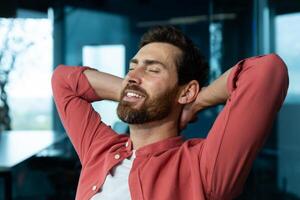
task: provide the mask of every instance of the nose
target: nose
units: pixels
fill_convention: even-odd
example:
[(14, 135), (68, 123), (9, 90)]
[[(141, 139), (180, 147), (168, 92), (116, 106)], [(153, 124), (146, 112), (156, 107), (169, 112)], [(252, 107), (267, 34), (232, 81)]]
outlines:
[(127, 81), (128, 83), (140, 85), (142, 81), (142, 75), (143, 77), (142, 72), (143, 74), (142, 69), (142, 67), (138, 67), (128, 72), (127, 77)]

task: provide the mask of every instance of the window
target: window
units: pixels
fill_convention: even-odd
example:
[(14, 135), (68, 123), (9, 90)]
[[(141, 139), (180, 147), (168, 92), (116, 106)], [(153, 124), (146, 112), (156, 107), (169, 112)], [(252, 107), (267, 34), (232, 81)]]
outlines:
[[(52, 72), (52, 45), (53, 41), (52, 34), (52, 24), (50, 19), (23, 19), (19, 18), (13, 19), (8, 19), (0, 18), (0, 54), (2, 55), (1, 60), (0, 73), (6, 70), (10, 71), (7, 78), (8, 82), (5, 88), (7, 95), (7, 100), (10, 110), (9, 114), (11, 119), (11, 126), (13, 130), (44, 130), (51, 129), (52, 123), (52, 101), (51, 96), (52, 96), (50, 80)], [(3, 75), (0, 80), (3, 81), (5, 77)]]
[[(108, 73), (120, 77), (124, 77), (125, 73), (125, 45), (100, 45), (98, 46), (85, 46), (83, 49), (83, 66), (89, 66), (95, 68), (100, 71)], [(113, 126), (120, 122), (116, 112), (117, 104), (116, 102), (108, 101), (97, 102), (93, 103), (95, 110), (101, 113), (102, 120), (107, 124)]]
[(281, 108), (277, 122), (277, 155), (277, 164), (276, 168), (278, 169), (277, 180), (278, 187), (285, 194), (283, 198), (299, 199), (300, 195), (300, 187), (299, 183), (300, 173), (299, 168), (300, 170), (299, 152), (300, 154), (299, 141), (300, 139), (299, 134), (300, 124), (299, 126), (300, 108), (300, 68), (299, 64), (300, 50), (300, 45), (298, 41), (300, 37), (300, 13), (295, 13), (291, 14), (277, 15), (275, 19), (276, 33), (276, 51), (283, 59), (287, 65), (289, 73), (289, 87), (285, 105)]
[(276, 52), (283, 58), (287, 65), (289, 72), (289, 78), (290, 82), (289, 86), (288, 95), (285, 102), (288, 103), (300, 103), (300, 68), (299, 64), (300, 52), (300, 43), (298, 42), (300, 37), (300, 13), (295, 13), (291, 14), (280, 15), (276, 16), (275, 21), (276, 33)]

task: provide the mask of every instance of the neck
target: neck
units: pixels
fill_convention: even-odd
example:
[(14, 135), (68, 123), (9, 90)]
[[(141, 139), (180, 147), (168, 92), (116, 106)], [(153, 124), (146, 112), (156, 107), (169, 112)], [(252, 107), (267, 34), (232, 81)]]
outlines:
[(151, 144), (171, 137), (175, 137), (178, 136), (179, 132), (178, 125), (177, 121), (173, 119), (165, 119), (157, 121), (151, 122), (144, 124), (133, 125), (129, 125), (130, 129), (130, 137), (133, 143), (133, 147), (134, 149), (138, 149), (149, 144)]

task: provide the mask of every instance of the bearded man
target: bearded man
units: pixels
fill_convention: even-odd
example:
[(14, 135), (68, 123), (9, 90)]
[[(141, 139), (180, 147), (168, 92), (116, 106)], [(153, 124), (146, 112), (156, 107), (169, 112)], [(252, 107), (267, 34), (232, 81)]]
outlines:
[[(217, 200), (232, 199), (240, 193), (255, 158), (266, 139), (274, 119), (284, 100), (288, 86), (287, 68), (279, 56), (272, 54), (254, 57), (240, 61), (208, 86), (203, 88), (208, 69), (197, 48), (189, 38), (176, 28), (168, 26), (159, 26), (151, 29), (142, 36), (139, 50), (130, 62), (129, 72), (124, 79), (86, 67), (59, 66), (55, 71), (52, 80), (54, 98), (63, 124), (73, 144), (81, 162), (82, 168), (76, 196), (76, 200), (124, 200), (128, 199), (139, 200), (198, 200), (213, 199)], [(206, 138), (184, 140), (179, 132), (203, 109), (222, 103), (226, 103), (213, 125)], [(101, 120), (100, 116), (91, 106), (92, 101), (111, 100), (119, 102), (117, 112), (120, 119), (129, 124), (130, 135), (119, 135)]]

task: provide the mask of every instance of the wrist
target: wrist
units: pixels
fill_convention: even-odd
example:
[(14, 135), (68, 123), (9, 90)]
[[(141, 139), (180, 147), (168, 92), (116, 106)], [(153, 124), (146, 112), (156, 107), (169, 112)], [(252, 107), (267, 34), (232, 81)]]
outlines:
[(195, 111), (197, 112), (206, 108), (210, 106), (208, 99), (207, 100), (208, 94), (206, 93), (208, 93), (207, 89), (209, 88), (206, 87), (202, 87), (197, 97), (196, 102)]

